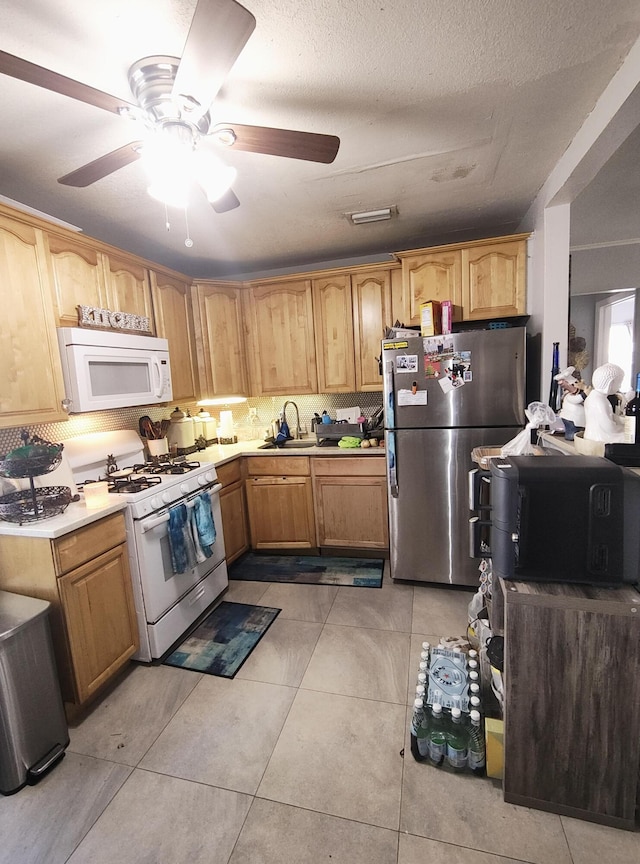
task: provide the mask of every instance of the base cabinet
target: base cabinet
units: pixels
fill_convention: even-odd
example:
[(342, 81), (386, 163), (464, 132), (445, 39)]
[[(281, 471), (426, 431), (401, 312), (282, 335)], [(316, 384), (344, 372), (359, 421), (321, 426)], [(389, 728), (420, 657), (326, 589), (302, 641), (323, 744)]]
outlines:
[(227, 564), (231, 563), (243, 553), (249, 549), (249, 534), (244, 486), (242, 480), (242, 473), (241, 460), (237, 459), (217, 468), (218, 481), (223, 485), (220, 494), (220, 500)]
[(309, 458), (304, 457), (248, 457), (246, 489), (252, 549), (258, 550), (283, 549), (285, 550), (316, 548), (312, 486), (310, 474)]
[(0, 536), (0, 589), (48, 600), (52, 604), (50, 619), (54, 648), (62, 692), (68, 713), (72, 713), (90, 699), (117, 674), (138, 649), (138, 634), (125, 538), (124, 516), (117, 513), (56, 539), (18, 536)]
[(137, 649), (137, 631), (132, 624), (132, 608), (129, 571), (126, 544), (121, 544), (58, 579), (58, 584), (68, 638), (71, 659), (79, 702), (84, 703), (121, 668)]
[(505, 599), (505, 706), (504, 797), (507, 802), (633, 830), (640, 762), (640, 594), (634, 587), (602, 588), (560, 584), (501, 581)]
[(359, 549), (389, 550), (386, 466), (384, 457), (323, 458), (319, 457), (312, 460), (316, 526), (319, 547), (339, 547)]

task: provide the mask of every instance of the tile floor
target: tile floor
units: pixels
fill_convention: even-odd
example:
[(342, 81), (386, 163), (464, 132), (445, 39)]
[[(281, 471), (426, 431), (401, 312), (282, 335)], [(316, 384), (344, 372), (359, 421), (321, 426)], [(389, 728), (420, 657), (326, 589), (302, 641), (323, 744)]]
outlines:
[(70, 730), (71, 742), (65, 758), (40, 784), (0, 800), (0, 864), (278, 864), (547, 864), (639, 864), (640, 835), (503, 803), (499, 782), (440, 772), (412, 760), (407, 747), (410, 699), (422, 640), (463, 632), (469, 592), (444, 588), (393, 584), (386, 575), (382, 589), (233, 582), (224, 599), (281, 607), (281, 613), (233, 681), (169, 667), (136, 665), (109, 691), (79, 725)]

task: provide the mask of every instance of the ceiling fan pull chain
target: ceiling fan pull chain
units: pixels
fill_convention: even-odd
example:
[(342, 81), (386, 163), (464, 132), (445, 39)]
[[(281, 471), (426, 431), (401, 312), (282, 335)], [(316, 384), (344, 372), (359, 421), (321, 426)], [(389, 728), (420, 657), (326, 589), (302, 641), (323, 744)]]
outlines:
[(193, 244), (193, 240), (189, 237), (189, 232), (188, 218), (186, 206), (184, 211), (185, 215), (186, 237), (184, 244), (187, 248), (192, 248)]
[(167, 232), (170, 232), (171, 228), (169, 219), (168, 214), (168, 208), (166, 202), (164, 202), (165, 214), (165, 225)]

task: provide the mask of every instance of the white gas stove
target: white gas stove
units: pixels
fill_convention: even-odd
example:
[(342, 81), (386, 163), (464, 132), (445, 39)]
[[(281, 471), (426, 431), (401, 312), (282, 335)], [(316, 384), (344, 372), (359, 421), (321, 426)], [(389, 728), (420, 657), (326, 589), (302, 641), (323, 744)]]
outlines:
[[(162, 657), (176, 643), (228, 585), (219, 497), (220, 486), (214, 465), (187, 458), (172, 460), (165, 457), (145, 462), (143, 442), (134, 431), (119, 430), (114, 432), (96, 433), (65, 442), (65, 452), (80, 494), (86, 484), (102, 480), (108, 481), (110, 494), (124, 496), (128, 551), (140, 638), (140, 648), (134, 659), (149, 661)], [(199, 550), (198, 561), (192, 557), (184, 572), (175, 573), (175, 557), (172, 553), (169, 525), (174, 509), (183, 507), (187, 523), (191, 510), (202, 501), (204, 495), (210, 504), (215, 537), (213, 544)]]

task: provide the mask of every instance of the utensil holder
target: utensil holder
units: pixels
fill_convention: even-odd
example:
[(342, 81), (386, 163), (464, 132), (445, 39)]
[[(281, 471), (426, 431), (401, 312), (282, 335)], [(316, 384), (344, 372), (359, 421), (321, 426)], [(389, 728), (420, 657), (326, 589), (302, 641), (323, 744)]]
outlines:
[(160, 456), (168, 454), (168, 442), (166, 436), (165, 438), (155, 439), (147, 439), (147, 446), (150, 456)]

